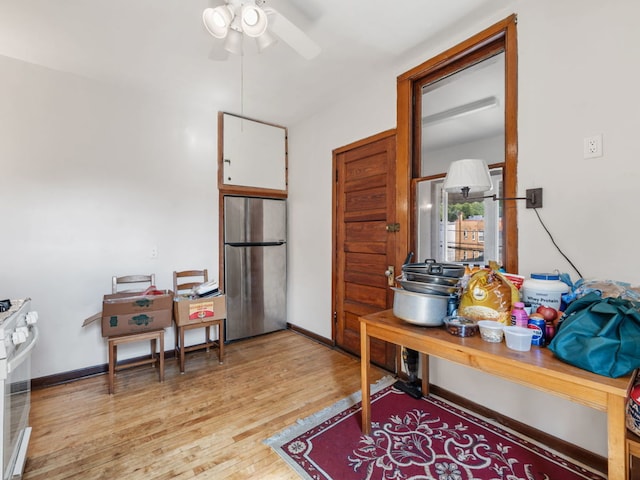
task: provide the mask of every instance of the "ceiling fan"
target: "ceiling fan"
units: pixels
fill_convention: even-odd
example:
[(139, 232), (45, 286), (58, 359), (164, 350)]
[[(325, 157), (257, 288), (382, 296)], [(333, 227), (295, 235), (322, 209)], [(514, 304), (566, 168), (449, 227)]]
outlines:
[(305, 59), (309, 60), (317, 56), (320, 52), (320, 47), (298, 27), (273, 8), (265, 6), (265, 0), (225, 0), (224, 4), (214, 7), (206, 8), (203, 13), (203, 22), (206, 29), (213, 37), (225, 40), (224, 49), (231, 53), (241, 55), (243, 51), (243, 41), (245, 36), (255, 38), (257, 47), (260, 52), (276, 42), (276, 38), (286, 43)]

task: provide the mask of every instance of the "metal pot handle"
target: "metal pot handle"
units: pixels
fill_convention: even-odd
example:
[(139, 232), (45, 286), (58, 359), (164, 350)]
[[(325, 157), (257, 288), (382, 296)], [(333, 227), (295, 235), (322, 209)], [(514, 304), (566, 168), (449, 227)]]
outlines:
[(443, 268), (441, 264), (437, 264), (435, 260), (436, 259), (426, 259), (424, 263), (426, 267), (429, 274), (443, 274)]
[(411, 261), (413, 257), (414, 253), (413, 252), (409, 252), (407, 256), (404, 261), (403, 265), (408, 265)]

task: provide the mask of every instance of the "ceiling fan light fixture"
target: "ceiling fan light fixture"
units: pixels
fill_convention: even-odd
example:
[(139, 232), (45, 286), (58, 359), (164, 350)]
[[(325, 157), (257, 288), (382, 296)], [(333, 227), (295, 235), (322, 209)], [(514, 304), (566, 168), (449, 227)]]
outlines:
[(268, 23), (267, 14), (260, 8), (254, 5), (247, 4), (242, 6), (240, 15), (241, 19), (241, 30), (247, 35), (253, 37), (259, 37), (265, 33)]
[(226, 37), (229, 31), (229, 29), (234, 17), (233, 11), (226, 5), (222, 5), (214, 8), (206, 8), (203, 13), (203, 22), (208, 32), (213, 36), (221, 39)]
[(242, 33), (234, 29), (229, 29), (224, 45), (224, 49), (233, 54), (242, 55), (243, 51), (242, 47), (243, 37)]
[(256, 38), (257, 47), (259, 52), (264, 51), (268, 47), (276, 43), (277, 43), (277, 39), (266, 30), (262, 35)]

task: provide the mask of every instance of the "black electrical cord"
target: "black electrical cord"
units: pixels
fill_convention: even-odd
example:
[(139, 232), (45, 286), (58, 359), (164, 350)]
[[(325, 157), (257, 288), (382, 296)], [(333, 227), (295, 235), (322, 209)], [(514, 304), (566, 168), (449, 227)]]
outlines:
[(533, 209), (537, 216), (539, 221), (548, 235), (554, 245), (558, 251), (567, 261), (573, 268), (579, 276), (581, 280), (583, 277), (581, 273), (573, 263), (562, 251), (555, 241), (552, 235), (542, 220), (536, 208)]

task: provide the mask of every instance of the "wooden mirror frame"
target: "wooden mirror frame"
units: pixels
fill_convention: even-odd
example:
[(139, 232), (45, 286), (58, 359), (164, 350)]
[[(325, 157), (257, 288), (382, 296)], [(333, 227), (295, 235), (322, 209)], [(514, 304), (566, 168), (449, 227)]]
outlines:
[[(465, 59), (470, 59), (489, 48), (498, 48), (504, 51), (505, 57), (505, 159), (503, 164), (496, 164), (491, 166), (503, 166), (503, 197), (516, 197), (517, 176), (517, 62), (516, 15), (512, 15), (455, 46), (400, 75), (397, 80), (397, 201), (396, 210), (398, 223), (408, 226), (401, 241), (396, 242), (396, 257), (400, 263), (406, 256), (408, 251), (414, 251), (416, 186), (415, 178), (420, 159), (414, 152), (419, 151), (420, 135), (416, 133), (413, 121), (417, 86), (424, 84), (424, 78), (446, 71), (446, 68)], [(504, 226), (504, 266), (507, 272), (518, 273), (518, 246), (517, 207), (516, 202), (504, 202), (503, 210)]]
[[(288, 129), (282, 126), (227, 112), (220, 111), (218, 114), (218, 189), (221, 194), (230, 194), (252, 196), (261, 196), (277, 198), (286, 198), (288, 194)], [(243, 119), (260, 124), (278, 128), (284, 130), (284, 138), (285, 142), (284, 149), (285, 157), (284, 159), (285, 189), (276, 189), (253, 186), (248, 186), (237, 184), (231, 184), (225, 183), (224, 178), (224, 116), (226, 115)]]

